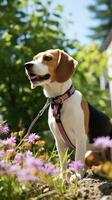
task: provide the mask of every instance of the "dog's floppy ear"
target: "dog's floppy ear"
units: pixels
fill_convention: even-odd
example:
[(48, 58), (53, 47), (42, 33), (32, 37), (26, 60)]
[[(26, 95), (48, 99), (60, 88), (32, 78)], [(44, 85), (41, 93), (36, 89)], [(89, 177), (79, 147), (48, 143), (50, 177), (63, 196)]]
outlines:
[(73, 59), (73, 58), (63, 51), (61, 50), (59, 50), (59, 54), (58, 63), (56, 70), (56, 81), (62, 83), (60, 82), (64, 82), (68, 80), (71, 76), (76, 68), (76, 66), (78, 63), (77, 61)]

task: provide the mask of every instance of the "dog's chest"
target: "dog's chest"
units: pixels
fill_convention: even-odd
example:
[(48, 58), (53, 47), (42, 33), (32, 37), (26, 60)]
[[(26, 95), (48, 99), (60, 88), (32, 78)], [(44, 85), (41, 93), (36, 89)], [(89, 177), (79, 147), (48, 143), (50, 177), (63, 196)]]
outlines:
[[(83, 123), (82, 123), (84, 120), (83, 112), (81, 106), (81, 102), (82, 96), (80, 92), (79, 91), (75, 91), (74, 95), (73, 95), (65, 101), (64, 102), (61, 109), (61, 121), (66, 132), (68, 136), (72, 139), (80, 133), (78, 132), (82, 132), (81, 127), (81, 125), (83, 129)], [(59, 138), (59, 130), (57, 126), (57, 124), (53, 115), (53, 111), (51, 107), (50, 106), (49, 112), (49, 116), (48, 121), (50, 128), (55, 136), (57, 135)]]

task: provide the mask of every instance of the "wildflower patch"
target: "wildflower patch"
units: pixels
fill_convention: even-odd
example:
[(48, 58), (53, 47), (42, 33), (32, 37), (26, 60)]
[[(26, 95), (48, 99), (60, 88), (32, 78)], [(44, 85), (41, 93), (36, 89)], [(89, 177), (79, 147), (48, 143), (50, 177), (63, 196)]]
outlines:
[[(36, 185), (46, 185), (49, 192), (52, 188), (55, 191), (53, 195), (58, 195), (58, 197), (63, 197), (72, 191), (72, 196), (76, 196), (76, 190), (78, 181), (76, 175), (75, 178), (75, 184), (69, 181), (65, 183), (61, 177), (61, 171), (59, 166), (59, 162), (56, 161), (57, 157), (55, 160), (55, 164), (52, 160), (52, 156), (53, 158), (58, 154), (51, 152), (51, 160), (44, 148), (45, 144), (45, 141), (41, 140), (39, 135), (35, 133), (31, 133), (30, 135), (25, 135), (24, 131), (14, 132), (10, 133), (8, 126), (2, 123), (0, 130), (0, 173), (1, 177), (0, 180), (3, 184), (3, 189), (0, 194), (2, 199), (17, 199), (17, 195), (19, 200), (23, 194), (27, 196), (29, 190), (33, 191), (32, 185), (35, 185), (36, 192), (38, 189)], [(78, 169), (84, 166), (80, 161), (77, 163), (74, 162), (69, 165), (68, 169), (70, 173), (70, 177), (73, 173), (75, 174), (75, 169), (79, 170)], [(43, 191), (38, 191), (38, 195), (42, 195)], [(10, 195), (9, 192), (9, 187), (10, 189)], [(8, 185), (9, 181), (11, 183)], [(37, 198), (37, 191), (36, 194)]]

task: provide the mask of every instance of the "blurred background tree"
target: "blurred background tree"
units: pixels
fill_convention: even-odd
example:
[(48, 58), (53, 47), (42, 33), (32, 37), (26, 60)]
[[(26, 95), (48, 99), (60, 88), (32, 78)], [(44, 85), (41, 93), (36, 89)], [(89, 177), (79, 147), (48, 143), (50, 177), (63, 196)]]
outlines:
[[(10, 128), (17, 129), (17, 126), (23, 122), (26, 128), (45, 102), (45, 98), (42, 94), (42, 89), (38, 87), (36, 91), (31, 91), (29, 81), (26, 79), (24, 69), (24, 63), (29, 60), (31, 60), (33, 56), (39, 52), (52, 48), (58, 48), (67, 50), (72, 47), (72, 43), (66, 37), (61, 27), (61, 16), (62, 6), (57, 6), (51, 13), (51, 1), (46, 1), (46, 3), (41, 1), (36, 1), (24, 0), (23, 1), (17, 0), (6, 0), (8, 1), (1, 0), (0, 3), (0, 112), (10, 125)], [(43, 120), (39, 124), (38, 129), (42, 131), (46, 129), (47, 125), (46, 120), (46, 114)]]
[(76, 86), (83, 94), (91, 104), (95, 106), (97, 109), (101, 110), (109, 115), (111, 115), (110, 104), (110, 98), (108, 90), (109, 89), (101, 90), (100, 85), (100, 76), (103, 74), (105, 67), (106, 69), (107, 57), (104, 51), (101, 54), (100, 48), (98, 44), (94, 42), (86, 46), (84, 45), (79, 44), (79, 49), (77, 45), (77, 51), (74, 57), (79, 62), (78, 66), (77, 71), (74, 75), (73, 79), (74, 83)]
[[(7, 121), (11, 128), (16, 130), (22, 127), (22, 125), (27, 128), (32, 120), (38, 112), (42, 107), (46, 100), (42, 92), (41, 86), (34, 90), (31, 90), (29, 82), (25, 76), (24, 67), (24, 62), (31, 60), (33, 56), (39, 52), (52, 48), (59, 48), (64, 50), (74, 56), (75, 59), (79, 61), (79, 65), (77, 69), (77, 73), (74, 74), (73, 81), (75, 85), (87, 98), (91, 103), (100, 109), (109, 113), (109, 98), (106, 91), (101, 91), (99, 85), (99, 77), (103, 70), (106, 65), (106, 57), (105, 53), (101, 53), (98, 45), (95, 43), (85, 46), (81, 45), (78, 41), (68, 39), (64, 32), (62, 28), (63, 19), (62, 18), (63, 7), (59, 5), (54, 8), (51, 0), (46, 1), (42, 0), (21, 0), (23, 1), (17, 0), (1, 0), (0, 3), (0, 113), (3, 117)], [(40, 121), (35, 129), (42, 132), (49, 129), (47, 123), (47, 111), (43, 116), (41, 121)]]
[(93, 39), (96, 39), (101, 42), (99, 43), (102, 44), (106, 38), (112, 26), (112, 0), (94, 0), (96, 1), (90, 3), (92, 4), (88, 6), (88, 8), (91, 12), (93, 15), (93, 19), (98, 21), (97, 25), (94, 27), (90, 27), (91, 31), (92, 29), (92, 34), (89, 36)]

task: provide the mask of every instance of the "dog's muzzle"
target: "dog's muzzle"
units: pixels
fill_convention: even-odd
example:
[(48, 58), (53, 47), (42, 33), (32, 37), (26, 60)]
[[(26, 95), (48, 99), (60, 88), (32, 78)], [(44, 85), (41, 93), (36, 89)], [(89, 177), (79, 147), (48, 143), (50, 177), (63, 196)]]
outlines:
[(42, 76), (33, 74), (34, 73), (28, 73), (27, 77), (29, 77), (27, 78), (33, 82), (39, 82), (47, 80), (50, 78), (50, 74), (47, 74)]
[(34, 64), (32, 62), (28, 62), (24, 64), (25, 70), (26, 68), (29, 72), (30, 71)]
[(50, 74), (40, 75), (35, 74), (32, 72), (32, 68), (34, 64), (33, 62), (28, 62), (24, 64), (27, 77), (30, 81), (35, 82), (41, 82), (49, 79), (50, 78)]

